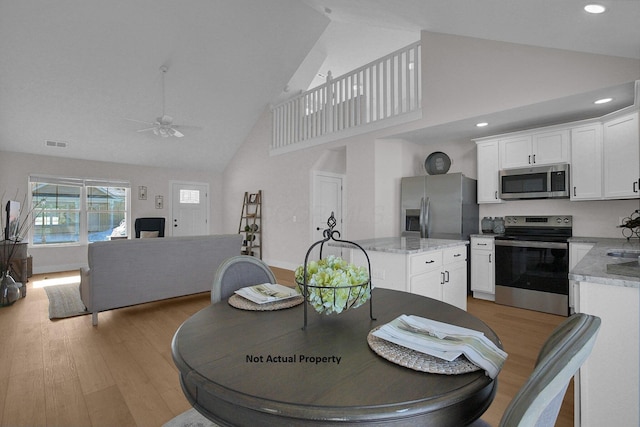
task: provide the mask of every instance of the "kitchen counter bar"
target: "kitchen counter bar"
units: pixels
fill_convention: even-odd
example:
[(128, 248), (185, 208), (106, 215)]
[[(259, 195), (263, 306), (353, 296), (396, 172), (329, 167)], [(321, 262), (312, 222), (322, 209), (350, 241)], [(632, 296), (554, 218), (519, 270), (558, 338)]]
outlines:
[[(389, 237), (385, 238), (378, 238), (354, 241), (367, 251), (372, 251), (385, 252), (406, 255), (413, 254), (417, 254), (430, 251), (437, 250), (469, 244), (469, 240), (438, 239), (413, 237)], [(333, 243), (332, 241), (331, 245), (346, 246), (351, 246), (347, 244)]]
[(639, 239), (609, 238), (579, 237), (571, 237), (570, 243), (594, 243), (595, 245), (574, 268), (569, 273), (569, 279), (581, 282), (588, 282), (616, 286), (640, 288), (640, 266), (638, 269), (638, 277), (607, 273), (607, 264), (624, 263), (628, 263), (634, 259), (626, 258), (618, 258), (607, 255), (607, 251), (613, 249), (636, 250), (640, 250), (640, 243)]

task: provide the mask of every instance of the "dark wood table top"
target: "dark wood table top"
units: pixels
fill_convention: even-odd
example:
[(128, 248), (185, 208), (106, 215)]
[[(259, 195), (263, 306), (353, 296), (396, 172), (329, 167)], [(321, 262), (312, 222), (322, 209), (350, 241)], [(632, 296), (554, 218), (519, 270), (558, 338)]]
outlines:
[(478, 418), (492, 402), (498, 384), (480, 371), (458, 375), (443, 375), (420, 372), (394, 364), (375, 354), (369, 347), (367, 341), (368, 332), (375, 327), (387, 323), (402, 314), (412, 314), (481, 331), (501, 347), (501, 343), (495, 333), (479, 319), (449, 304), (413, 294), (385, 289), (374, 289), (373, 294), (373, 313), (377, 320), (370, 320), (368, 303), (338, 315), (319, 315), (309, 306), (307, 328), (303, 330), (303, 305), (276, 311), (247, 311), (233, 308), (225, 301), (206, 307), (184, 322), (173, 337), (172, 350), (174, 361), (179, 370), (184, 393), (192, 405), (202, 414), (221, 425), (257, 426), (262, 425), (359, 425), (376, 422), (380, 425), (409, 426), (463, 426)]

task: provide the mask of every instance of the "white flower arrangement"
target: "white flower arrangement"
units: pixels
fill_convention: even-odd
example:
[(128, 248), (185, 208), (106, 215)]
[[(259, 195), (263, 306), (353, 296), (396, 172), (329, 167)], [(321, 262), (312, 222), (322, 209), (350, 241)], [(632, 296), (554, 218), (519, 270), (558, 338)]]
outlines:
[[(320, 313), (328, 314), (335, 313), (340, 313), (346, 309), (358, 307), (367, 301), (370, 297), (369, 277), (368, 270), (364, 267), (358, 267), (345, 261), (341, 258), (332, 255), (318, 261), (311, 261), (307, 263), (307, 301)], [(304, 295), (304, 266), (300, 265), (294, 272), (299, 291)]]

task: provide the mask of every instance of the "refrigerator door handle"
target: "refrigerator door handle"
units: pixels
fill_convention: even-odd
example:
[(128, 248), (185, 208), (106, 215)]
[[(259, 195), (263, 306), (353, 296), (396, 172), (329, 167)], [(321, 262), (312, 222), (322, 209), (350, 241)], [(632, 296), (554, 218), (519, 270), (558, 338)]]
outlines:
[(429, 238), (429, 198), (422, 197), (421, 202), (420, 225), (420, 238)]

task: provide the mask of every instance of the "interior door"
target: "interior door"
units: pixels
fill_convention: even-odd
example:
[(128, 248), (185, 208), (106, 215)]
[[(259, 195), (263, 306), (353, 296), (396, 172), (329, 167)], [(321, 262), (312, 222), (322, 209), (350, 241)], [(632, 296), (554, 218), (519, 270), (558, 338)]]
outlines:
[[(342, 201), (343, 193), (343, 177), (339, 175), (322, 172), (315, 172), (313, 178), (313, 189), (312, 216), (311, 227), (312, 225), (312, 243), (317, 241), (323, 239), (323, 231), (328, 228), (327, 221), (333, 211), (336, 221), (336, 225), (334, 229), (339, 231), (344, 237), (343, 220), (343, 205)], [(330, 255), (342, 256), (342, 252), (341, 248), (324, 245), (323, 252), (323, 257)]]
[(209, 186), (205, 183), (192, 183), (174, 182), (172, 185), (171, 224), (172, 236), (182, 236), (205, 235), (209, 235), (209, 203), (208, 198)]

